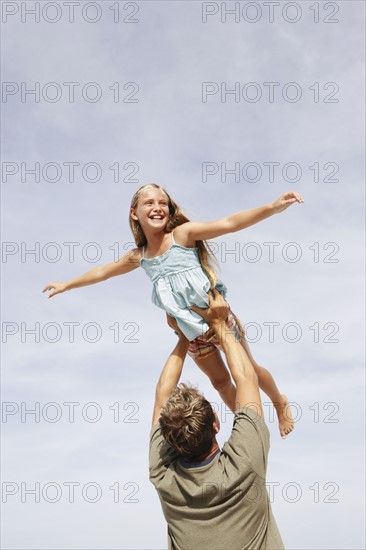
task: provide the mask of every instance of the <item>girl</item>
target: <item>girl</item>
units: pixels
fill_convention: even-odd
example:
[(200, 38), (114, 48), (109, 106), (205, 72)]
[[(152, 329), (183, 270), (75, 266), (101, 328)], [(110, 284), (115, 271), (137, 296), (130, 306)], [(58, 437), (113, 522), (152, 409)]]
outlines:
[[(251, 210), (242, 211), (212, 222), (202, 223), (189, 221), (183, 214), (179, 207), (162, 187), (155, 184), (148, 184), (139, 188), (132, 198), (130, 210), (130, 224), (137, 247), (123, 256), (119, 261), (96, 268), (66, 283), (57, 282), (46, 285), (42, 292), (53, 290), (48, 297), (73, 289), (103, 281), (111, 277), (127, 273), (141, 266), (152, 280), (154, 286), (152, 296), (153, 303), (166, 311), (168, 315), (175, 318), (179, 327), (190, 342), (189, 353), (203, 372), (207, 374), (223, 400), (231, 410), (235, 412), (235, 390), (228, 370), (218, 349), (218, 341), (201, 316), (188, 308), (193, 305), (203, 308), (208, 307), (208, 290), (215, 287), (226, 297), (227, 288), (218, 278), (210, 263), (210, 252), (204, 241), (246, 228), (284, 210), (295, 202), (304, 203), (299, 194), (292, 192), (285, 193), (274, 202)], [(230, 309), (227, 325), (236, 334), (236, 338), (244, 348), (256, 371), (260, 388), (267, 394), (272, 401), (278, 416), (280, 433), (283, 438), (293, 430), (294, 423), (286, 396), (280, 393), (269, 371), (257, 364), (252, 356), (239, 320)]]

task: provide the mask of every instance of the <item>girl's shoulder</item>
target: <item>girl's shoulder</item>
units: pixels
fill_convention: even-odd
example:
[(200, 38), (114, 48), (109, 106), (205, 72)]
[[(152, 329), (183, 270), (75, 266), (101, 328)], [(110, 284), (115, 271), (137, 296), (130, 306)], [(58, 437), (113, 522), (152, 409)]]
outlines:
[(186, 248), (194, 248), (196, 245), (196, 241), (195, 241), (191, 239), (187, 230), (188, 229), (187, 224), (191, 222), (187, 222), (187, 223), (181, 225), (174, 228), (173, 232), (174, 238), (175, 243), (182, 246)]
[(142, 247), (137, 247), (127, 251), (124, 255), (121, 260), (135, 265), (137, 268), (140, 262), (140, 261), (143, 256), (142, 251)]
[(143, 257), (143, 248), (145, 248), (141, 246), (141, 247), (134, 248), (131, 252), (132, 252), (137, 261), (140, 261)]

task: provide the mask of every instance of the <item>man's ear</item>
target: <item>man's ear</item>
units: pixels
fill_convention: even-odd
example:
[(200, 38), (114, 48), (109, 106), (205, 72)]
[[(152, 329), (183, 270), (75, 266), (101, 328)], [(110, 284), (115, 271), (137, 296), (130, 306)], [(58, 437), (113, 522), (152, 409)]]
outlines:
[(217, 434), (219, 432), (220, 428), (220, 421), (218, 416), (216, 412), (214, 412), (215, 420), (213, 422), (213, 429), (215, 434)]

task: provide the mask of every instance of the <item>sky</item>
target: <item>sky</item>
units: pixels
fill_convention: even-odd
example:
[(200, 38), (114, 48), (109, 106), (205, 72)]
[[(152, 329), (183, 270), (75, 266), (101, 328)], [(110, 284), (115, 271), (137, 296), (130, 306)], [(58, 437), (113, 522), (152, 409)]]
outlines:
[[(237, 233), (229, 234), (212, 241), (231, 307), (244, 324), (253, 357), (272, 373), (281, 391), (290, 397), (296, 420), (295, 430), (284, 442), (280, 437), (268, 396), (261, 394), (271, 441), (267, 481), (275, 517), (287, 550), (364, 549), (364, 219), (365, 11), (364, 2), (226, 2), (168, 1), (107, 2), (77, 2), (73, 15), (66, 2), (2, 2), (2, 150), (2, 294), (2, 425), (2, 547), (9, 550), (158, 550), (166, 548), (166, 526), (157, 493), (148, 478), (148, 445), (156, 381), (177, 337), (166, 324), (164, 313), (151, 303), (151, 283), (142, 270), (49, 298), (41, 290), (49, 283), (70, 280), (98, 266), (114, 262), (134, 245), (128, 222), (130, 199), (139, 186), (152, 182), (163, 185), (191, 220), (208, 221), (273, 202), (285, 191), (297, 191), (306, 201)], [(229, 437), (233, 420), (204, 375), (188, 357), (181, 378), (198, 386), (217, 409), (221, 420), (220, 445)]]

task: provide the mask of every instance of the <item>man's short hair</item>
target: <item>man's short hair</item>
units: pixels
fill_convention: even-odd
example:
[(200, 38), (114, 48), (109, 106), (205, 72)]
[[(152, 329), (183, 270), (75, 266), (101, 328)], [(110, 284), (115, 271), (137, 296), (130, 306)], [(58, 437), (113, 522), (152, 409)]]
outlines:
[(215, 434), (213, 428), (213, 423), (215, 420), (215, 415), (211, 405), (197, 389), (193, 386), (181, 383), (173, 391), (165, 405), (162, 408), (161, 415), (159, 420), (163, 436), (168, 443), (183, 457), (191, 460), (206, 454), (210, 451)]

